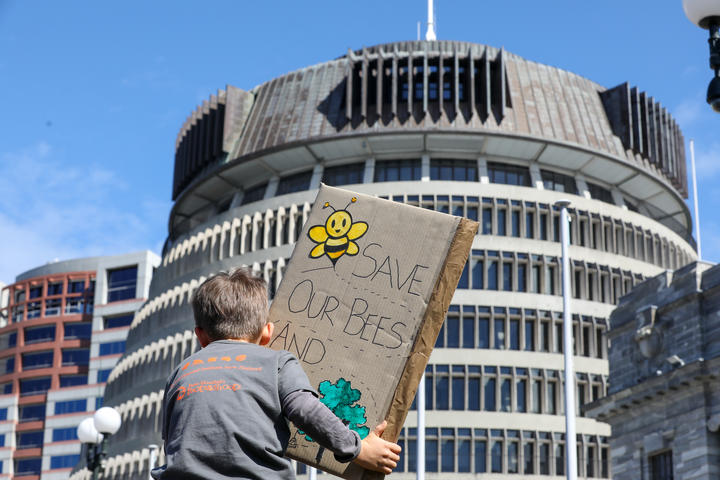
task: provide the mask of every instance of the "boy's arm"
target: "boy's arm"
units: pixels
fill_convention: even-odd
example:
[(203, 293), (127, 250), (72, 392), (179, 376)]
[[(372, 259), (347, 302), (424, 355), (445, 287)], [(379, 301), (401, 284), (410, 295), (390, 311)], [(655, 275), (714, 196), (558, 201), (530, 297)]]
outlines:
[(349, 429), (323, 404), (309, 391), (300, 390), (287, 395), (283, 403), (283, 411), (288, 419), (301, 429), (322, 446), (334, 452), (336, 460), (343, 462), (353, 461), (363, 468), (389, 474), (396, 466), (399, 459), (400, 446), (380, 438), (386, 426), (386, 421), (377, 426), (365, 439), (361, 441), (358, 433)]

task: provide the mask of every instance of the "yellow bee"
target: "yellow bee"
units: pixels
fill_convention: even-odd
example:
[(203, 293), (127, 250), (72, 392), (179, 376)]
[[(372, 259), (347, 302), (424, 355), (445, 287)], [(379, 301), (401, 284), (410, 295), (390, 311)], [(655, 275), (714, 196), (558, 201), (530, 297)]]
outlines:
[(332, 208), (334, 212), (328, 217), (324, 225), (314, 225), (308, 231), (308, 236), (313, 242), (318, 243), (309, 254), (310, 258), (318, 258), (326, 255), (334, 265), (340, 257), (346, 254), (352, 256), (356, 255), (359, 251), (358, 245), (353, 241), (361, 237), (366, 233), (369, 225), (365, 222), (353, 222), (351, 214), (346, 210), (351, 204), (356, 202), (357, 198), (353, 197), (343, 210), (336, 210), (327, 201), (322, 208)]

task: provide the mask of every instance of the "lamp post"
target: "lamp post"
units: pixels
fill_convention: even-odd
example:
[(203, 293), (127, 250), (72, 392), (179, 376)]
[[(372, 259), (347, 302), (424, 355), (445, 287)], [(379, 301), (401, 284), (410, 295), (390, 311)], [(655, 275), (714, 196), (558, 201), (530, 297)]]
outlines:
[(93, 480), (97, 480), (99, 474), (104, 468), (103, 463), (107, 454), (107, 438), (118, 431), (122, 423), (120, 415), (115, 409), (108, 407), (103, 407), (96, 411), (93, 417), (84, 419), (77, 428), (78, 437), (82, 443), (86, 444), (86, 459), (87, 467), (92, 473)]
[(575, 384), (573, 360), (574, 351), (573, 346), (573, 339), (572, 320), (570, 302), (571, 293), (569, 247), (569, 217), (567, 209), (571, 202), (562, 198), (554, 203), (561, 211), (560, 219), (562, 252), (562, 284), (563, 306), (563, 341), (564, 363), (564, 387), (566, 430), (566, 478), (570, 480), (577, 480), (577, 473), (576, 429), (575, 406)]
[(707, 101), (714, 110), (720, 114), (720, 1), (716, 0), (683, 0), (683, 7), (686, 15), (690, 21), (702, 28), (709, 30), (710, 67), (714, 72), (714, 77), (709, 84), (707, 94)]

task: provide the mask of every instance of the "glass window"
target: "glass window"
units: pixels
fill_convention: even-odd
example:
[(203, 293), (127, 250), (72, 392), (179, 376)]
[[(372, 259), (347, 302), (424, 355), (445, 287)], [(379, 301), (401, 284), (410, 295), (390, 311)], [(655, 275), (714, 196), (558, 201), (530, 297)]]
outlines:
[(487, 283), (488, 281), (486, 288), (490, 290), (498, 290), (498, 261), (494, 260), (488, 261)]
[(516, 380), (516, 411), (521, 412), (526, 412), (526, 398), (527, 378), (520, 378)]
[(105, 329), (125, 327), (131, 325), (134, 316), (133, 312), (129, 314), (121, 315), (120, 316), (106, 317), (103, 318), (104, 324)]
[(474, 444), (475, 448), (475, 472), (480, 473), (487, 472), (487, 441), (483, 439), (481, 440), (476, 439)]
[(276, 195), (282, 195), (301, 191), (309, 189), (312, 176), (312, 170), (299, 173), (281, 178), (278, 183)]
[(465, 410), (465, 366), (452, 365), (452, 410)]
[(7, 408), (0, 408), (0, 421), (4, 421), (7, 420)]
[(594, 183), (587, 182), (588, 189), (592, 198), (608, 203), (612, 204), (616, 203), (613, 200), (611, 191)]
[(69, 387), (80, 385), (86, 385), (88, 382), (87, 375), (60, 375), (60, 388)]
[(426, 471), (431, 472), (438, 472), (438, 449), (437, 428), (426, 428), (425, 457), (426, 455)]
[(503, 440), (493, 440), (491, 451), (491, 471), (493, 472), (502, 473), (503, 469)]
[(450, 428), (441, 428), (441, 472), (455, 472), (455, 443), (454, 430)]
[(90, 350), (87, 348), (83, 349), (63, 349), (62, 354), (62, 366), (79, 365), (87, 365), (89, 362), (90, 354)]
[(394, 160), (376, 161), (375, 166), (375, 182), (396, 181), (416, 181), (421, 179), (421, 161), (418, 159), (412, 159), (408, 160)]
[(98, 375), (97, 380), (98, 383), (103, 383), (107, 382), (109, 375), (112, 370), (112, 368), (108, 369), (103, 369), (98, 371)]
[(488, 370), (490, 368), (494, 369), (495, 367), (486, 367), (485, 375), (483, 379), (484, 387), (484, 411), (496, 411), (496, 378), (487, 376)]
[(479, 411), (480, 409), (480, 367), (471, 365), (467, 367), (469, 372), (468, 379), (468, 410)]
[(72, 468), (79, 462), (80, 456), (79, 454), (72, 454), (68, 455), (52, 456), (51, 459), (51, 469), (57, 469)]
[(573, 194), (578, 194), (575, 180), (573, 177), (560, 173), (545, 170), (541, 170), (541, 176), (545, 190), (551, 190)]
[(448, 365), (435, 365), (435, 398), (436, 396), (435, 407), (436, 410), (449, 410), (449, 369)]
[(513, 289), (512, 263), (503, 262), (503, 291), (512, 291)]
[(469, 311), (463, 311), (462, 333), (463, 341), (462, 348), (474, 348), (475, 336), (475, 320), (474, 313), (471, 306)]
[(110, 355), (121, 354), (125, 352), (125, 341), (114, 341), (116, 342), (100, 343), (99, 350), (100, 356)]
[(53, 363), (53, 351), (46, 351), (42, 352), (38, 352), (26, 353), (22, 354), (22, 366), (23, 370), (27, 370), (52, 367)]
[(28, 405), (19, 407), (19, 412), (20, 422), (25, 422), (36, 421), (45, 419), (45, 413), (46, 409), (45, 404), (38, 404), (34, 405)]
[(56, 402), (54, 411), (55, 415), (65, 414), (69, 413), (82, 412), (86, 411), (87, 401), (84, 399), (77, 399), (79, 400), (60, 401)]
[(104, 403), (104, 398), (102, 397), (96, 397), (95, 406), (95, 410), (96, 410), (102, 407)]
[(506, 210), (503, 208), (498, 208), (497, 213), (497, 235), (504, 236), (506, 235)]
[(262, 183), (262, 184), (255, 186), (245, 190), (242, 198), (241, 205), (244, 205), (258, 201), (263, 199), (266, 191), (267, 183)]
[(471, 472), (471, 443), (470, 428), (458, 428), (457, 452), (458, 472)]
[(45, 316), (56, 316), (60, 315), (61, 311), (61, 299), (55, 298), (57, 299), (49, 299), (45, 300)]
[(430, 174), (431, 180), (467, 181), (477, 181), (477, 161), (471, 160), (441, 159), (431, 159), (430, 170)]
[(108, 270), (108, 303), (123, 300), (136, 298), (137, 265), (130, 267), (112, 270)]
[(488, 173), (490, 182), (504, 184), (522, 186), (530, 186), (530, 175), (527, 167), (518, 166), (492, 162), (488, 162)]
[(25, 458), (23, 459), (19, 459), (15, 461), (15, 469), (14, 467), (15, 476), (19, 476), (40, 475), (41, 471), (42, 463), (42, 458)]
[(331, 186), (340, 186), (350, 184), (356, 184), (363, 183), (365, 167), (364, 161), (356, 163), (324, 168), (322, 182)]
[(4, 373), (11, 373), (14, 371), (15, 365), (15, 358), (14, 356), (10, 356), (0, 360), (0, 364), (1, 366), (4, 362)]
[(48, 283), (47, 288), (47, 295), (50, 296), (57, 295), (61, 295), (63, 292), (63, 283), (61, 282), (54, 282), (52, 283)]
[(42, 447), (43, 443), (43, 432), (41, 429), (40, 431), (20, 432), (17, 433), (17, 447), (20, 449), (29, 448), (33, 448)]
[(92, 332), (92, 322), (83, 322), (81, 323), (70, 323), (64, 324), (64, 339), (90, 339)]
[(65, 314), (79, 314), (83, 313), (85, 303), (83, 298), (79, 297), (75, 298), (66, 298)]
[(55, 325), (48, 325), (44, 326), (30, 328), (24, 328), (24, 334), (25, 344), (30, 344), (34, 343), (54, 341), (55, 339)]
[(39, 302), (29, 302), (27, 305), (27, 319), (39, 318), (41, 314), (41, 303)]
[(489, 329), (489, 318), (479, 318), (478, 323), (478, 329), (479, 333), (478, 338), (478, 348), (485, 348), (485, 349), (489, 348), (489, 334), (490, 336)]
[(650, 480), (673, 480), (673, 468), (672, 451), (667, 451), (650, 456)]
[(30, 286), (29, 293), (28, 298), (32, 299), (34, 298), (38, 298), (42, 296), (42, 285), (38, 285), (34, 286)]
[(85, 285), (85, 281), (83, 280), (70, 280), (68, 284), (68, 293), (80, 293), (84, 291)]
[(492, 209), (488, 208), (482, 208), (482, 233), (486, 235), (492, 235)]

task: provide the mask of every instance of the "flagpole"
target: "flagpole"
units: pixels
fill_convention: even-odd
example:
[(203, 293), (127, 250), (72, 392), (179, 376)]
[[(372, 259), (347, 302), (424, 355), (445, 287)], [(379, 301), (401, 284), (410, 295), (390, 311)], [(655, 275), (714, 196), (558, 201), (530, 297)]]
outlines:
[(417, 451), (416, 480), (425, 480), (425, 375), (423, 371), (416, 395), (417, 419)]
[(561, 227), (562, 259), (562, 284), (563, 306), (563, 342), (564, 364), (564, 382), (566, 429), (565, 439), (566, 449), (566, 479), (571, 480), (577, 480), (576, 426), (575, 405), (575, 383), (573, 361), (573, 338), (572, 319), (570, 303), (571, 292), (570, 275), (569, 242), (569, 217), (567, 209), (570, 204), (569, 200), (558, 200), (554, 204), (561, 209), (560, 223)]
[(692, 169), (693, 196), (694, 202), (694, 212), (696, 232), (696, 239), (698, 260), (702, 260), (701, 247), (700, 224), (699, 217), (698, 198), (697, 189), (696, 168), (694, 146), (694, 140), (690, 140), (691, 169)]

